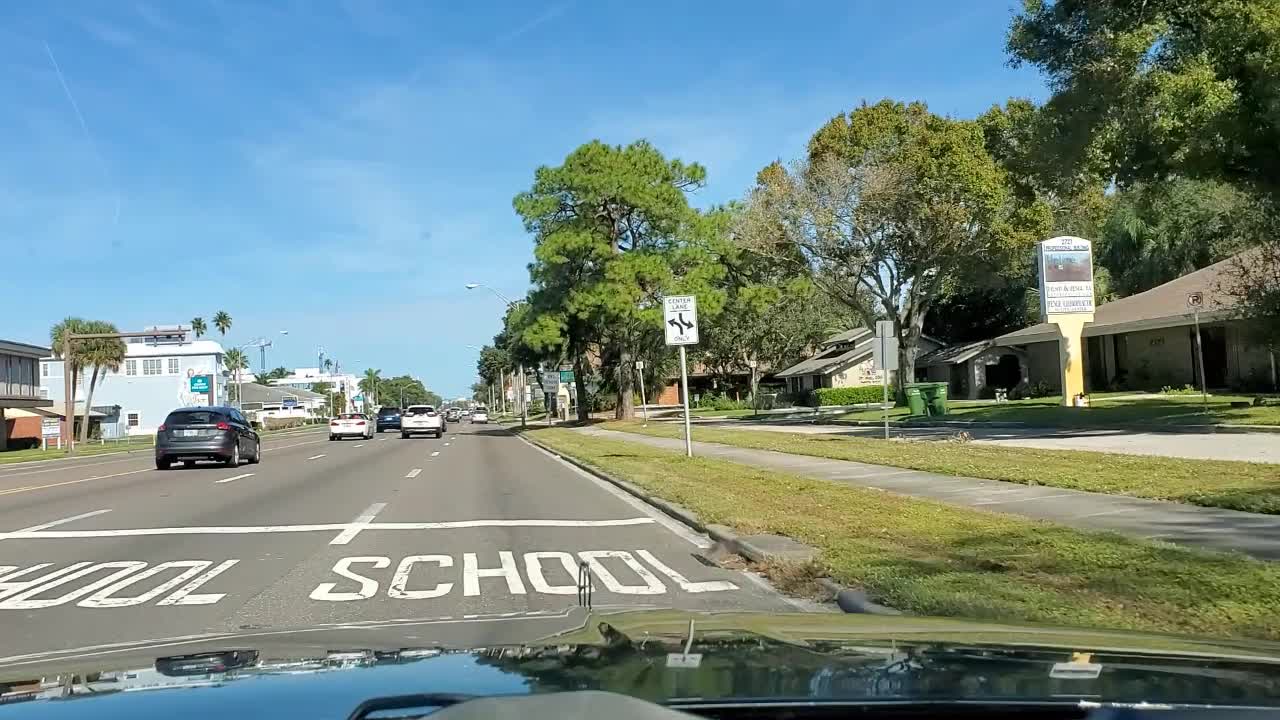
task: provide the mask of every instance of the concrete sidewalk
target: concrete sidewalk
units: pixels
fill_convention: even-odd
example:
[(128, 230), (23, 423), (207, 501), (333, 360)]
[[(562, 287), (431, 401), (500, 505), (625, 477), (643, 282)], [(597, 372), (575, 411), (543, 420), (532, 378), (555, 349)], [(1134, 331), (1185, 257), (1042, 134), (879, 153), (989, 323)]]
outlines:
[[(974, 478), (951, 476), (854, 462), (735, 447), (716, 443), (694, 442), (695, 454), (812, 478), (889, 491), (975, 509), (988, 510), (1054, 522), (1084, 530), (1108, 531), (1208, 550), (1237, 551), (1268, 560), (1280, 560), (1280, 517), (1152, 500)], [(683, 440), (583, 427), (575, 431), (596, 437), (631, 442), (683, 452)]]
[[(1095, 428), (1054, 428), (967, 426), (958, 424), (947, 426), (891, 426), (892, 436), (923, 440), (945, 440), (960, 432), (967, 432), (975, 442), (999, 445), (1050, 449), (1077, 450), (1196, 459), (1241, 461), (1280, 464), (1280, 434), (1259, 432), (1194, 430), (1173, 426), (1147, 431)], [(842, 435), (861, 437), (880, 437), (884, 431), (878, 426), (852, 426), (800, 420), (777, 421), (719, 420), (703, 419), (696, 424), (721, 429)]]

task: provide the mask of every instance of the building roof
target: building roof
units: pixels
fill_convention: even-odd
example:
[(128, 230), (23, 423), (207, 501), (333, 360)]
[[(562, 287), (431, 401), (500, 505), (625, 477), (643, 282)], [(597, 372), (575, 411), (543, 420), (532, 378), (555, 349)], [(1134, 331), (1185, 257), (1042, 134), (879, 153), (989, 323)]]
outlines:
[(916, 361), (917, 368), (940, 364), (957, 364), (965, 362), (982, 353), (994, 345), (994, 340), (984, 340), (943, 347), (920, 356)]
[(853, 332), (842, 333), (825, 342), (817, 354), (790, 367), (776, 374), (777, 378), (819, 374), (830, 374), (847, 365), (859, 362), (870, 356), (874, 342), (874, 335), (866, 334), (864, 328), (864, 336), (862, 340), (852, 345), (831, 341), (836, 337), (841, 337)]
[[(1194, 316), (1187, 304), (1188, 295), (1195, 292), (1203, 293), (1204, 302), (1200, 312), (1202, 319), (1217, 319), (1228, 314), (1234, 304), (1233, 300), (1219, 290), (1232, 263), (1244, 256), (1235, 256), (1180, 277), (1151, 289), (1101, 305), (1096, 309), (1093, 322), (1084, 326), (1083, 335), (1089, 337), (1142, 330), (1193, 324)], [(995, 343), (1001, 345), (1014, 345), (1054, 340), (1059, 337), (1056, 326), (1048, 323), (1040, 323), (1035, 325), (997, 337)]]
[(856, 327), (849, 330), (843, 331), (832, 336), (823, 341), (820, 346), (824, 347), (834, 345), (860, 341), (863, 335), (872, 334), (872, 331), (865, 327)]
[[(218, 342), (210, 340), (197, 340), (183, 343), (161, 343), (157, 344), (137, 342), (125, 342), (126, 358), (176, 356), (216, 355), (224, 353), (224, 349)], [(52, 356), (51, 352), (47, 351), (41, 359), (48, 361), (60, 362), (61, 358)]]
[(303, 389), (275, 387), (252, 383), (242, 383), (243, 400), (247, 402), (268, 403), (278, 403), (287, 397), (296, 399), (300, 401), (322, 399), (324, 395)]
[(52, 353), (50, 348), (14, 341), (0, 340), (0, 353), (39, 358), (47, 357)]

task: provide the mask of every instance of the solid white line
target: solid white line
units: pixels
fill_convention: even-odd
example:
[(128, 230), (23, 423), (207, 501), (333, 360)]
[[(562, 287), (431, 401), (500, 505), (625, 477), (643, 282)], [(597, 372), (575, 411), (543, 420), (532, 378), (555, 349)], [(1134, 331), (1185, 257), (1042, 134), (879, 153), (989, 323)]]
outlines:
[(432, 457), (436, 457), (440, 455), (440, 451), (434, 451), (429, 455)]
[(343, 545), (347, 544), (358, 535), (365, 525), (371, 522), (381, 510), (386, 507), (386, 503), (373, 503), (352, 521), (353, 522), (329, 543), (332, 545)]
[(10, 494), (43, 489), (61, 486), (117, 477), (153, 471), (153, 468), (142, 469), (80, 479), (33, 486), (26, 486), (15, 488), (0, 490), (0, 495)]
[(601, 489), (618, 498), (632, 507), (648, 515), (651, 522), (656, 522), (686, 541), (701, 549), (710, 548), (713, 544), (706, 535), (701, 534), (658, 509), (614, 485), (592, 475), (560, 457), (535, 445), (522, 436), (516, 435), (531, 447), (563, 465), (571, 471), (587, 479)]
[(327, 454), (319, 454), (306, 458), (307, 461), (319, 459), (327, 456), (325, 455)]
[(405, 476), (405, 478), (415, 478), (421, 473), (422, 469), (420, 468), (412, 468)]
[(243, 474), (237, 475), (215, 481), (215, 484), (228, 483), (240, 479), (251, 477), (255, 475), (255, 473), (245, 473)]
[[(0, 540), (15, 539), (66, 539), (182, 535), (230, 535), (340, 531), (348, 529), (352, 523), (327, 523), (304, 525), (223, 526), (142, 528), (132, 529), (65, 531), (21, 531), (0, 533)], [(544, 520), (540, 519), (518, 520), (496, 519), (434, 522), (368, 523), (361, 525), (360, 530), (389, 531), (446, 530), (499, 527), (529, 527), (582, 528), (619, 527), (652, 524), (656, 521), (649, 517), (611, 520)]]
[(41, 524), (22, 529), (15, 532), (33, 532), (69, 523), (78, 520), (111, 512), (111, 509), (101, 509)]

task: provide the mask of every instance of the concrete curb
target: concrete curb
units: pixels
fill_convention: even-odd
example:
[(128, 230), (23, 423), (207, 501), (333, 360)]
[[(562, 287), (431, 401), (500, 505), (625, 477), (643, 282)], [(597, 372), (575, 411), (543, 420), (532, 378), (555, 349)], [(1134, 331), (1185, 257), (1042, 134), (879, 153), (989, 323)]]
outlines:
[[(742, 538), (732, 529), (722, 525), (704, 523), (692, 511), (654, 496), (643, 489), (627, 481), (615, 477), (575, 458), (564, 454), (525, 434), (512, 432), (517, 436), (545, 452), (621, 489), (640, 500), (660, 510), (674, 519), (707, 535), (730, 551), (756, 563), (763, 562), (771, 557), (767, 551)], [(847, 613), (856, 613), (890, 615), (902, 615), (898, 610), (871, 602), (862, 590), (854, 588), (844, 588), (828, 578), (819, 578), (817, 582), (831, 593), (840, 609)]]

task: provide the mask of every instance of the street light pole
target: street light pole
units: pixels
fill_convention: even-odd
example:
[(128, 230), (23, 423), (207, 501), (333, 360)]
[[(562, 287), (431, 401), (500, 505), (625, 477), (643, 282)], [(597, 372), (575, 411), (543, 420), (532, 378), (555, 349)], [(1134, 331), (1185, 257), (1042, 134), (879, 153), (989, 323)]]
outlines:
[[(522, 428), (527, 427), (527, 406), (525, 390), (525, 374), (522, 361), (519, 365), (520, 386), (519, 390), (518, 405), (521, 415), (521, 422)], [(482, 287), (490, 291), (502, 301), (512, 310), (517, 304), (492, 287), (478, 283), (469, 283), (465, 285), (466, 289), (470, 290)]]

